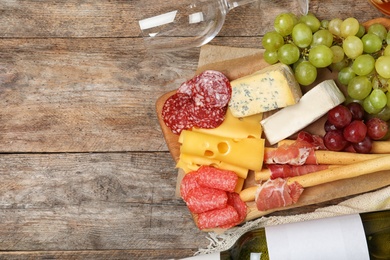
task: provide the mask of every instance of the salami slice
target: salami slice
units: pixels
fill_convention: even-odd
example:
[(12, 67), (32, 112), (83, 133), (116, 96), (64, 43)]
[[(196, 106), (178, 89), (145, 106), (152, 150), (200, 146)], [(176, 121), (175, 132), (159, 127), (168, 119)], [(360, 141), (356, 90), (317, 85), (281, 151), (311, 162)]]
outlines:
[(237, 223), (239, 216), (237, 212), (234, 208), (234, 207), (229, 205), (223, 209), (219, 209), (205, 212), (198, 215), (197, 224), (200, 230), (201, 229), (206, 229), (226, 226), (232, 223)]
[(181, 93), (186, 94), (192, 97), (193, 90), (194, 86), (194, 78), (189, 80), (188, 80), (182, 83), (179, 88), (178, 87), (177, 93)]
[(220, 108), (219, 107), (215, 108), (211, 108), (198, 106), (194, 106), (193, 121), (193, 125), (200, 128), (210, 129), (215, 128), (222, 124), (225, 118), (226, 113), (227, 109), (227, 106)]
[(180, 194), (184, 201), (187, 201), (187, 196), (190, 191), (195, 188), (199, 187), (199, 185), (197, 181), (199, 175), (198, 172), (194, 171), (186, 174), (183, 178), (181, 182), (180, 189)]
[(236, 173), (232, 171), (224, 170), (209, 166), (201, 166), (198, 170), (199, 175), (198, 176), (198, 181), (199, 185), (206, 187), (217, 189), (230, 192), (234, 192), (238, 181), (238, 177)]
[(231, 97), (232, 90), (229, 79), (222, 73), (218, 71), (211, 70), (207, 70), (193, 78), (193, 90), (191, 95), (195, 102), (196, 106), (213, 107), (226, 107)]
[(198, 187), (190, 190), (186, 197), (187, 199), (186, 203), (190, 211), (195, 214), (204, 212), (209, 211), (215, 209), (220, 209), (226, 207), (227, 203), (227, 195), (225, 191), (203, 187)]
[(189, 129), (193, 127), (193, 119), (194, 103), (191, 97), (185, 94), (181, 93), (176, 93), (169, 97), (164, 104), (162, 110), (162, 116), (163, 120), (167, 127), (171, 129), (174, 134), (180, 134), (182, 130)]

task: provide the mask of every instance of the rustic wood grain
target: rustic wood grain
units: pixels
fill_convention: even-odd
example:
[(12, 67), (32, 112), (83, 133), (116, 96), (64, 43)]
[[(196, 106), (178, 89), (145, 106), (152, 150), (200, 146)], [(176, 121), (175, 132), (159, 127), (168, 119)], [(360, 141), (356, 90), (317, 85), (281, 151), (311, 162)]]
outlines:
[[(175, 197), (176, 171), (161, 131), (155, 110), (155, 101), (163, 94), (177, 88), (180, 83), (194, 74), (199, 56), (199, 48), (173, 53), (154, 54), (145, 50), (137, 20), (155, 11), (159, 4), (175, 4), (183, 1), (173, 0), (82, 0), (49, 0), (45, 1), (27, 0), (1, 0), (0, 5), (0, 244), (0, 259), (169, 259), (190, 256), (200, 247), (207, 246), (206, 234), (196, 228), (184, 203)], [(261, 38), (268, 29), (275, 13), (262, 5), (250, 4), (229, 11), (223, 29), (211, 44), (223, 46), (261, 48)], [(362, 22), (382, 15), (366, 1), (312, 0), (310, 10), (322, 19), (355, 16)], [(309, 212), (316, 208), (337, 203), (342, 200), (334, 200), (322, 204), (274, 213), (276, 215), (287, 215)]]

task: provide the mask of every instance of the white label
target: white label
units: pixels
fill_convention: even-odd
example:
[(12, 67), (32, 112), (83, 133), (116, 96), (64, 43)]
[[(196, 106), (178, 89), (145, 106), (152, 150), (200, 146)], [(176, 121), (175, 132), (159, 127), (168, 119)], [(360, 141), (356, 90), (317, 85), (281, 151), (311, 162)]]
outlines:
[(313, 259), (314, 256), (316, 260), (324, 259), (325, 260), (348, 260), (352, 259), (357, 260), (370, 260), (364, 231), (360, 216), (356, 214), (353, 215), (348, 215), (309, 221), (266, 227), (266, 236), (270, 259), (273, 260), (298, 260)]

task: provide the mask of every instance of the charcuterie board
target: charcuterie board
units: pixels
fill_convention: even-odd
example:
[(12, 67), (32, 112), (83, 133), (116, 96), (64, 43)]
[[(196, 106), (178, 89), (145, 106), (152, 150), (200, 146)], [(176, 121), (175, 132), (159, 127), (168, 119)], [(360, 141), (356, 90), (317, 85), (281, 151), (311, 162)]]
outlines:
[[(294, 207), (302, 207), (323, 202), (372, 191), (390, 185), (390, 171), (383, 171), (350, 179), (336, 181), (329, 183), (307, 188), (304, 191), (298, 202), (292, 206), (268, 211), (258, 211), (254, 202), (247, 202), (248, 210), (245, 222), (273, 212), (283, 210)], [(210, 69), (221, 71), (231, 80), (233, 80), (252, 73), (269, 65), (263, 59), (263, 50), (259, 49), (246, 49), (215, 46), (202, 46), (200, 57), (198, 70), (194, 74), (198, 74), (205, 70)], [(165, 94), (158, 99), (156, 103), (156, 108), (159, 122), (166, 142), (169, 150), (175, 162), (179, 161), (180, 151), (179, 136), (172, 133), (170, 129), (166, 127), (162, 119), (161, 114), (162, 108), (165, 101), (168, 97), (174, 94), (176, 90), (173, 91)], [(325, 68), (320, 74), (314, 85), (326, 79), (335, 79), (335, 75)], [(179, 191), (180, 183), (185, 173), (180, 169), (178, 169), (177, 188), (176, 196), (180, 196)], [(324, 128), (314, 124), (309, 127), (311, 132)], [(253, 185), (253, 181), (251, 182), (248, 178), (246, 185)], [(179, 86), (173, 86), (174, 90)]]

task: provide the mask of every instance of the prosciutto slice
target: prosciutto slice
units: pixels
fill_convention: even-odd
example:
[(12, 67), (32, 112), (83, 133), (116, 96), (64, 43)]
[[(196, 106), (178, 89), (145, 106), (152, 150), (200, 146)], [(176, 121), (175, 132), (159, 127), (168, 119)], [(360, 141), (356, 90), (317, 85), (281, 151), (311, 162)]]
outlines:
[(328, 169), (330, 167), (327, 165), (302, 165), (298, 166), (281, 164), (269, 164), (271, 165), (267, 165), (267, 167), (270, 171), (270, 179), (285, 178), (299, 176), (322, 170)]
[(317, 164), (315, 156), (315, 149), (313, 145), (305, 141), (300, 140), (296, 140), (295, 142), (289, 145), (284, 144), (275, 149), (271, 148), (265, 149), (264, 158), (264, 164), (285, 164), (294, 165), (313, 164)]
[(257, 208), (260, 211), (265, 211), (269, 210), (288, 206), (296, 203), (303, 191), (303, 187), (299, 183), (295, 182), (289, 185), (286, 180), (279, 178), (273, 180), (269, 180), (262, 184), (257, 190), (255, 199)]

